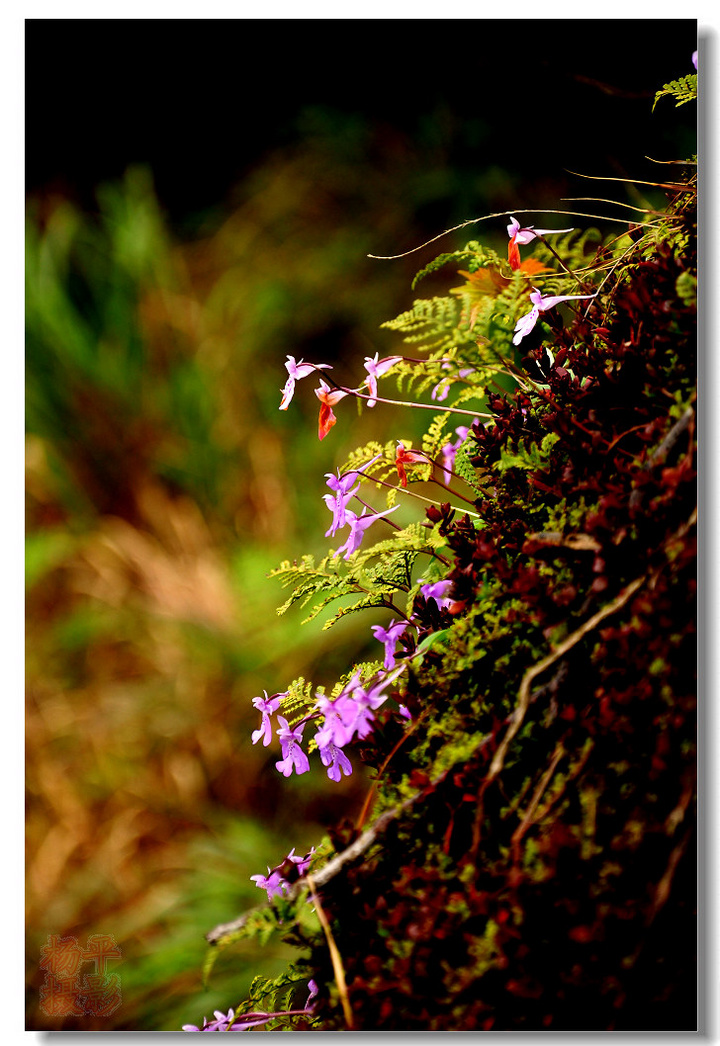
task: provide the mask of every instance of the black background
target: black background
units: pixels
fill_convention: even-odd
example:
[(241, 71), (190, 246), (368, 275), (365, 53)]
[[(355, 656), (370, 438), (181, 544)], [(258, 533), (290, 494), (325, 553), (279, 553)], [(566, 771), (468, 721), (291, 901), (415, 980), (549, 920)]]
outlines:
[[(421, 164), (429, 116), (443, 129), (446, 162), (461, 171), (492, 165), (516, 174), (525, 186), (551, 178), (563, 183), (565, 168), (589, 174), (661, 179), (666, 170), (642, 160), (646, 154), (658, 159), (681, 158), (694, 149), (695, 106), (676, 107), (668, 99), (652, 113), (653, 94), (664, 83), (692, 72), (697, 26), (696, 20), (245, 20), (30, 20), (26, 22), (26, 190), (31, 194), (62, 193), (91, 208), (96, 183), (121, 176), (130, 162), (150, 164), (162, 205), (177, 221), (227, 200), (231, 188), (270, 150), (302, 139), (301, 115), (309, 106), (320, 106), (391, 128), (417, 149)], [(588, 188), (574, 180), (573, 192)]]

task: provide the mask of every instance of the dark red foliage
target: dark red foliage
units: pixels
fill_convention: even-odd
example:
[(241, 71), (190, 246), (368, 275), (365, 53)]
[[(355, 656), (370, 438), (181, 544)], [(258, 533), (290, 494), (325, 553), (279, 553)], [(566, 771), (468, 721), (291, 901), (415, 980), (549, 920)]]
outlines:
[[(555, 363), (535, 393), (489, 397), (496, 425), (476, 428), (473, 462), (490, 496), (477, 499), (482, 526), (444, 510), (427, 513), (442, 524), (453, 557), (454, 606), (438, 612), (436, 602), (418, 600), (417, 618), (433, 632), (466, 620), (448, 645), (429, 649), (402, 698), (414, 712), (415, 728), (401, 744), (404, 728), (390, 715), (362, 749), (368, 764), (380, 771), (386, 806), (420, 790), (424, 794), (383, 832), (374, 851), (324, 886), (322, 897), (343, 962), (355, 1027), (362, 1030), (580, 1031), (696, 1029), (696, 853), (695, 819), (696, 697), (696, 566), (695, 313), (676, 294), (676, 279), (695, 264), (691, 253), (661, 247), (651, 260), (630, 259), (592, 318), (553, 331)], [(549, 432), (557, 436), (540, 467), (495, 469), (504, 453), (539, 448)], [(310, 964), (319, 983), (333, 983), (334, 975), (325, 943), (314, 948)], [(545, 658), (548, 666), (531, 678), (520, 727), (505, 748), (527, 672)], [(321, 1010), (330, 1029), (339, 1010)]]

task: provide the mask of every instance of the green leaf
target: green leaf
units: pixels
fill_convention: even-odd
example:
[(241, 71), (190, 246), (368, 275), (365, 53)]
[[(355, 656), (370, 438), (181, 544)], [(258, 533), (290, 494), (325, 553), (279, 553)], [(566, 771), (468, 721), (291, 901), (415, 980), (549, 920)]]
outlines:
[(693, 73), (664, 85), (656, 94), (653, 104), (653, 111), (659, 99), (666, 96), (670, 96), (676, 98), (676, 107), (697, 99), (697, 73)]

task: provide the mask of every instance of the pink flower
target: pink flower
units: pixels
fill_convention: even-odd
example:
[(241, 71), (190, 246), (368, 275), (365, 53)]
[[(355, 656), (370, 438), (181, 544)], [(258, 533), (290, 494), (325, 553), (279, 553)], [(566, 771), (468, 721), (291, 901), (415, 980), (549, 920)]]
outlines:
[(268, 866), (268, 876), (254, 875), (250, 877), (257, 887), (266, 890), (269, 901), (274, 895), (281, 896), (287, 889), (288, 883), (282, 878), (277, 870), (271, 871)]
[(512, 217), (506, 229), (510, 238), (508, 249), (508, 260), (513, 270), (519, 270), (521, 262), (518, 244), (527, 244), (540, 235), (570, 232), (574, 229), (551, 230), (547, 229), (537, 229), (533, 226), (522, 228), (516, 218)]
[(312, 373), (313, 371), (321, 369), (332, 369), (330, 365), (324, 364), (308, 364), (301, 360), (296, 363), (294, 356), (288, 355), (285, 365), (289, 376), (282, 391), (283, 395), (279, 409), (283, 410), (287, 409), (293, 397), (295, 384), (296, 381)]
[(294, 847), (285, 859), (296, 865), (298, 875), (302, 877), (305, 876), (308, 870), (313, 856), (315, 852), (315, 847), (311, 847), (311, 850), (303, 857), (296, 856)]
[(364, 535), (364, 531), (378, 519), (382, 518), (401, 506), (396, 505), (389, 509), (366, 516), (366, 509), (364, 508), (360, 516), (350, 510), (346, 510), (345, 517), (351, 528), (351, 532), (345, 544), (335, 552), (335, 557), (344, 551), (346, 561), (360, 547)]
[(691, 57), (692, 62), (696, 70), (697, 70), (698, 66), (698, 50), (694, 51)]
[(333, 520), (330, 529), (326, 532), (325, 537), (333, 536), (338, 529), (346, 525), (346, 511), (347, 505), (360, 488), (360, 483), (353, 488), (353, 484), (364, 472), (368, 468), (383, 456), (381, 452), (359, 469), (347, 472), (340, 477), (339, 469), (337, 478), (329, 473), (325, 474), (327, 481), (327, 485), (337, 493), (333, 495), (322, 495), (333, 516)]
[(561, 302), (569, 300), (594, 298), (597, 293), (582, 295), (548, 296), (543, 297), (538, 289), (534, 287), (529, 299), (533, 302), (533, 308), (516, 322), (513, 345), (519, 345), (520, 341), (532, 331), (539, 317), (540, 313), (554, 307)]
[(266, 698), (257, 697), (253, 698), (252, 703), (261, 713), (261, 724), (260, 728), (252, 733), (252, 743), (255, 744), (262, 737), (264, 746), (268, 746), (271, 742), (272, 734), (272, 728), (269, 716), (276, 712), (281, 703), (282, 699), (287, 696), (287, 692), (276, 694), (271, 698), (268, 698), (267, 691), (263, 691)]
[(286, 777), (290, 776), (294, 769), (299, 774), (309, 771), (309, 761), (307, 756), (300, 747), (304, 725), (304, 723), (292, 730), (284, 717), (277, 716), (280, 729), (276, 732), (281, 744), (283, 759), (275, 764), (277, 769)]
[(400, 361), (402, 357), (396, 356), (388, 357), (378, 361), (378, 353), (377, 352), (373, 358), (366, 356), (364, 365), (369, 374), (366, 382), (370, 397), (367, 402), (368, 407), (372, 407), (376, 404), (377, 390), (377, 379), (391, 369), (393, 365)]
[(446, 579), (431, 583), (427, 583), (421, 586), (420, 591), (426, 600), (433, 599), (437, 604), (439, 608), (449, 607), (454, 601), (446, 596), (453, 584), (451, 580)]
[(332, 389), (321, 379), (319, 388), (314, 390), (321, 404), (320, 408), (318, 428), (318, 435), (320, 440), (323, 440), (337, 420), (331, 408), (343, 398), (348, 395), (347, 391), (340, 389)]
[(395, 667), (395, 651), (398, 639), (408, 626), (408, 623), (404, 621), (396, 621), (392, 619), (389, 625), (386, 629), (378, 625), (372, 627), (373, 634), (378, 641), (383, 643), (385, 647), (385, 654), (384, 667), (387, 671)]
[[(454, 470), (455, 459), (457, 451), (464, 442), (472, 426), (459, 426), (454, 430), (458, 436), (457, 442), (445, 444), (442, 448), (443, 461), (446, 469), (450, 471)], [(475, 418), (472, 424), (477, 424), (480, 418)]]
[(331, 744), (340, 747), (344, 747), (352, 737), (357, 716), (357, 707), (354, 701), (345, 693), (341, 693), (334, 701), (321, 694), (317, 699), (317, 707), (325, 716), (323, 727), (317, 732), (315, 740), (320, 748), (326, 748)]
[(331, 742), (327, 747), (318, 746), (322, 763), (328, 768), (327, 771), (328, 777), (335, 782), (339, 782), (343, 773), (347, 776), (352, 775), (352, 765), (350, 761), (343, 751)]

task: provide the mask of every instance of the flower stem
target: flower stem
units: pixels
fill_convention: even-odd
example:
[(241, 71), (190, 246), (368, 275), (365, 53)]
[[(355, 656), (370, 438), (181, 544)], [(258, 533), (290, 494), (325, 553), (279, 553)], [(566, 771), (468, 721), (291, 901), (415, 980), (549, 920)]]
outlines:
[[(400, 491), (409, 496), (423, 501), (437, 508), (441, 508), (441, 503), (433, 499), (428, 498), (406, 488), (401, 488), (382, 479), (363, 473), (358, 473), (372, 482), (396, 491)], [(470, 515), (480, 518), (478, 513), (465, 510)], [(453, 494), (457, 493), (448, 487), (443, 487), (447, 492)], [(467, 501), (467, 499), (463, 499), (469, 504), (474, 504), (474, 502)], [(360, 470), (347, 470), (355, 472)], [(462, 498), (462, 495), (456, 495)], [(443, 465), (438, 467), (444, 468)], [(437, 464), (435, 461), (431, 463)], [(437, 483), (439, 481), (433, 481)]]
[(400, 406), (421, 409), (433, 410), (437, 413), (448, 412), (476, 417), (493, 418), (492, 414), (483, 412), (467, 410), (462, 408), (456, 408), (452, 406), (446, 406), (440, 407), (436, 404), (425, 404), (412, 401), (406, 401), (396, 400), (380, 396), (371, 397), (360, 393), (355, 390), (344, 390), (361, 399), (367, 400), (372, 398), (375, 401)]
[(569, 269), (545, 237), (539, 234), (536, 234), (538, 239), (543, 243), (556, 259), (564, 271), (576, 281), (582, 290), (586, 290), (588, 285), (583, 282), (573, 271)]

